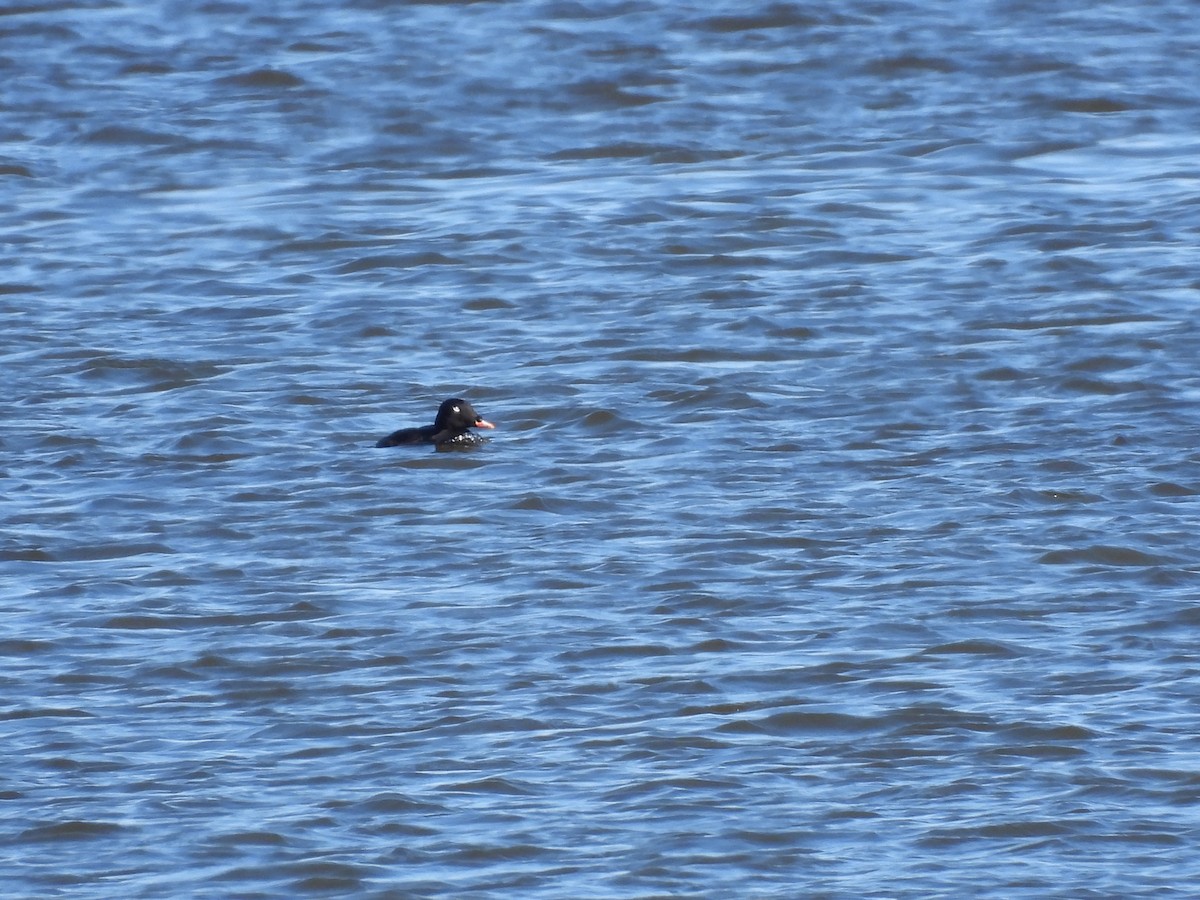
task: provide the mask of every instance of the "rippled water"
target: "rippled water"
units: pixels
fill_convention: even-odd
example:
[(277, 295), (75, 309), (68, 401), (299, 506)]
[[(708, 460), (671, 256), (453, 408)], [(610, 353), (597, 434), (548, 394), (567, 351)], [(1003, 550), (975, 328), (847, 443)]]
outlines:
[[(1200, 879), (1200, 694), (1197, 403), (1200, 93), (1193, 3), (641, 2), (142, 4), (66, 0), (0, 10), (1, 400), (0, 727), (9, 760), (0, 788), (7, 897), (1189, 897)], [(473, 453), (372, 446), (397, 426), (426, 423), (444, 397), (465, 395), (499, 428)]]

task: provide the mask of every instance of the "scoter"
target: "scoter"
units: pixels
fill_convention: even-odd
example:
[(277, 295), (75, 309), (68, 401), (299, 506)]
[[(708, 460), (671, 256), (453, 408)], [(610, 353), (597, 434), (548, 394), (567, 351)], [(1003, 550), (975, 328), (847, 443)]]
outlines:
[(494, 425), (477, 413), (470, 403), (461, 398), (449, 398), (440, 405), (434, 423), (430, 425), (400, 429), (379, 440), (375, 447), (388, 447), (411, 444), (432, 444), (439, 448), (476, 443), (482, 439), (469, 431), (473, 428), (494, 429)]

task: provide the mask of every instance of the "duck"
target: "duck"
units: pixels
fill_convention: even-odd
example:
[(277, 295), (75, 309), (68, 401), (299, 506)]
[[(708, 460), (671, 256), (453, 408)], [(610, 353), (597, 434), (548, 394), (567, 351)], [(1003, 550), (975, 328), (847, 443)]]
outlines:
[(438, 410), (433, 424), (399, 429), (380, 439), (375, 446), (380, 448), (415, 444), (432, 444), (439, 448), (449, 448), (460, 445), (465, 446), (483, 442), (479, 436), (471, 432), (472, 428), (494, 429), (495, 425), (481, 417), (469, 402), (461, 398), (450, 398), (443, 401)]

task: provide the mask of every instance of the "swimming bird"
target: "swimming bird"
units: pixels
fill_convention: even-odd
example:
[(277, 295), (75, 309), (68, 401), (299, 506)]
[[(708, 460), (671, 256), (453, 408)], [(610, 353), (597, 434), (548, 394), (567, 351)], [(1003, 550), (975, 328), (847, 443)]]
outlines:
[(469, 402), (461, 398), (451, 398), (442, 402), (432, 425), (399, 429), (378, 441), (375, 447), (389, 447), (408, 444), (433, 444), (438, 447), (460, 445), (467, 446), (481, 441), (479, 436), (470, 432), (472, 428), (494, 429), (494, 425), (478, 414)]

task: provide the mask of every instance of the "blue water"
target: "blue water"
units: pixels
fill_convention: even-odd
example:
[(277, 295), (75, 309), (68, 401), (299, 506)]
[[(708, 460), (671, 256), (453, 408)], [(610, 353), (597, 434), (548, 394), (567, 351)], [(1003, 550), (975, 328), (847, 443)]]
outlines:
[[(1200, 827), (1200, 589), (1196, 243), (1200, 232), (1200, 40), (1192, 4), (613, 2), (258, 4), (29, 3), (0, 13), (0, 353), (7, 390), (0, 394), (0, 732), (9, 759), (0, 783), (0, 879), (7, 897), (1083, 898), (1196, 897)], [(430, 422), (440, 400), (463, 395), (499, 427), (470, 453), (373, 446), (392, 429)]]

